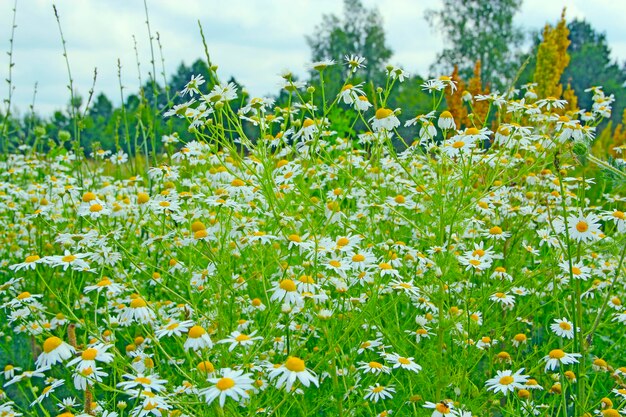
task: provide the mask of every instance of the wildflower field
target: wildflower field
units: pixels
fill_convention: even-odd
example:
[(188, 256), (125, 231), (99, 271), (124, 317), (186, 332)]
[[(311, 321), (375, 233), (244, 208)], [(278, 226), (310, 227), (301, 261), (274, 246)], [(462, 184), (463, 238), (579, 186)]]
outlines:
[(319, 61), (312, 67), (321, 74), (331, 66), (342, 66), (348, 78), (339, 91), (310, 87), (284, 73), (283, 84), (289, 103), (285, 108), (266, 98), (252, 98), (235, 111), (232, 104), (243, 101), (235, 84), (220, 82), (214, 66), (211, 80), (194, 76), (163, 118), (183, 120), (195, 139), (184, 140), (176, 133), (162, 137), (165, 152), (131, 156), (121, 148), (84, 154), (64, 144), (76, 140), (69, 135), (49, 144), (35, 143), (3, 156), (0, 162), (0, 252), (1, 416), (347, 416), (618, 416), (626, 411), (626, 311), (621, 300), (625, 300), (626, 200), (613, 180), (623, 174), (620, 157), (610, 164), (590, 153), (597, 125), (608, 116), (613, 98), (592, 87), (593, 108), (580, 112), (563, 99), (537, 97), (531, 85), (504, 93), (462, 94), (471, 123), (461, 128), (443, 96), (459, 92), (456, 80), (446, 76), (426, 81), (422, 88), (432, 97), (432, 111), (418, 115), (391, 108), (392, 89), (406, 77), (402, 69), (388, 66), (386, 83), (370, 92), (366, 83), (351, 81), (367, 63), (357, 56), (347, 56), (345, 62)]

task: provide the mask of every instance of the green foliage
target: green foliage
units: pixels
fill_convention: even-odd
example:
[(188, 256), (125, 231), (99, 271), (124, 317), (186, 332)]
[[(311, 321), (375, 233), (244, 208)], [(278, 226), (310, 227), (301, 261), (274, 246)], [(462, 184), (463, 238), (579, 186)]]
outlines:
[(571, 83), (572, 87), (578, 94), (580, 98), (579, 104), (581, 108), (589, 110), (592, 105), (591, 95), (581, 94), (585, 89), (594, 86), (601, 85), (607, 95), (614, 94), (616, 99), (613, 105), (612, 119), (616, 122), (620, 120), (623, 110), (626, 106), (626, 95), (624, 89), (624, 83), (626, 83), (626, 73), (610, 56), (611, 51), (607, 43), (605, 34), (598, 32), (587, 22), (583, 20), (574, 20), (567, 25), (570, 31), (569, 38), (571, 42), (568, 51), (570, 55), (570, 64), (564, 71), (562, 79)]
[(472, 77), (475, 61), (480, 60), (482, 67), (483, 81), (501, 89), (512, 79), (519, 67), (516, 58), (523, 39), (523, 31), (513, 23), (514, 14), (521, 8), (521, 0), (444, 0), (442, 9), (437, 10), (431, 9), (426, 12), (426, 18), (430, 24), (441, 32), (447, 47), (438, 56), (430, 71), (437, 73), (451, 73), (454, 65), (458, 65), (461, 78), (468, 79)]
[[(363, 72), (364, 79), (372, 80), (378, 86), (384, 79), (383, 68), (392, 54), (392, 50), (387, 45), (381, 16), (378, 10), (365, 8), (360, 0), (344, 0), (344, 14), (343, 18), (330, 14), (323, 15), (322, 21), (315, 29), (314, 34), (306, 37), (307, 42), (311, 49), (312, 62), (328, 59), (332, 59), (339, 63), (344, 60), (345, 55), (357, 55), (365, 58), (366, 67)], [(329, 69), (326, 73), (329, 82), (339, 84), (343, 78), (341, 68), (337, 66)]]
[[(626, 70), (610, 58), (611, 51), (604, 33), (599, 32), (584, 20), (575, 19), (568, 23), (570, 45), (567, 50), (570, 60), (561, 77), (561, 83), (569, 83), (579, 98), (578, 106), (582, 109), (590, 110), (592, 105), (591, 95), (583, 94), (584, 90), (593, 86), (602, 86), (607, 95), (614, 95), (613, 111), (611, 119), (617, 123), (621, 120), (621, 116), (626, 104), (626, 91), (623, 86), (626, 81)], [(529, 52), (520, 57), (519, 65), (528, 59), (528, 63), (520, 77), (520, 83), (531, 82), (536, 68), (536, 59), (538, 47), (541, 41), (540, 32), (536, 32), (533, 36), (533, 45)]]

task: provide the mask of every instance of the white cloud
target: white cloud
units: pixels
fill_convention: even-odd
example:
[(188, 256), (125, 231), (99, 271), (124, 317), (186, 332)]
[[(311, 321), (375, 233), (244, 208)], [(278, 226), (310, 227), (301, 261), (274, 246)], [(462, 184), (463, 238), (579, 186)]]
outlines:
[[(285, 68), (302, 75), (310, 54), (304, 35), (312, 34), (324, 13), (342, 14), (342, 2), (338, 0), (231, 0), (227, 2), (212, 0), (148, 0), (152, 34), (160, 33), (167, 75), (171, 75), (182, 61), (189, 63), (204, 56), (197, 21), (201, 20), (212, 57), (224, 79), (233, 75), (255, 95), (274, 93), (279, 74)], [(103, 91), (116, 102), (120, 101), (116, 64), (119, 57), (122, 64), (122, 79), (128, 95), (138, 88), (136, 60), (133, 45), (133, 34), (136, 38), (144, 83), (151, 69), (150, 52), (142, 0), (59, 0), (57, 4), (66, 40), (75, 86), (85, 96), (90, 87), (94, 67), (98, 68), (96, 91)], [(58, 30), (49, 0), (20, 0), (18, 4), (17, 27), (15, 39), (13, 82), (15, 86), (14, 104), (24, 113), (31, 101), (35, 82), (39, 83), (36, 110), (45, 113), (64, 107), (68, 100), (67, 77)], [(423, 17), (425, 9), (439, 6), (441, 1), (409, 0), (363, 0), (365, 5), (378, 7), (382, 15), (388, 42), (394, 52), (392, 63), (401, 65), (410, 72), (426, 75), (429, 67), (443, 46), (442, 38), (430, 28)], [(564, 5), (568, 8), (567, 17), (585, 18), (598, 30), (606, 32), (614, 57), (626, 58), (626, 32), (621, 17), (626, 9), (626, 4), (609, 0), (588, 1), (582, 0), (525, 0), (517, 21), (528, 28), (538, 29), (548, 22), (556, 22)], [(8, 50), (13, 1), (5, 0), (0, 3), (0, 49)], [(0, 78), (6, 79), (8, 70), (7, 55), (1, 54)], [(161, 71), (159, 54), (156, 48), (157, 74)], [(6, 97), (7, 87), (0, 89), (0, 97)]]

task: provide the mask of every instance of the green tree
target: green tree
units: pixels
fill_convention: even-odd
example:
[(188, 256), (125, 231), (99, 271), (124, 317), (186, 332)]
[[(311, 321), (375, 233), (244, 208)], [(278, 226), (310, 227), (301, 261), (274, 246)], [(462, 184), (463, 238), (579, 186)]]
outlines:
[[(624, 108), (626, 108), (626, 89), (624, 85), (626, 81), (626, 66), (621, 66), (610, 57), (611, 51), (606, 39), (606, 35), (597, 31), (586, 21), (576, 19), (566, 24), (569, 31), (568, 39), (571, 43), (567, 49), (570, 59), (568, 66), (564, 69), (560, 82), (565, 85), (570, 84), (578, 98), (578, 106), (582, 109), (590, 110), (592, 105), (592, 95), (583, 91), (588, 87), (601, 85), (607, 95), (614, 94), (615, 98), (613, 105), (612, 120), (616, 123), (620, 122)], [(538, 48), (541, 42), (541, 32), (535, 32), (533, 36), (533, 45), (525, 55), (521, 57), (520, 64), (528, 59), (528, 63), (519, 80), (520, 84), (532, 82), (536, 67), (536, 60)]]
[(563, 74), (563, 82), (569, 82), (578, 95), (579, 101), (579, 107), (589, 110), (592, 105), (591, 94), (584, 93), (584, 89), (594, 86), (601, 85), (607, 95), (614, 94), (616, 99), (613, 106), (612, 119), (617, 122), (621, 120), (622, 112), (626, 105), (626, 90), (623, 86), (626, 82), (626, 68), (621, 68), (610, 56), (611, 51), (607, 43), (605, 34), (596, 32), (590, 24), (583, 20), (573, 20), (568, 26), (570, 33), (569, 38), (571, 42), (568, 51), (570, 55), (570, 62)]
[(440, 31), (444, 37), (447, 46), (438, 56), (430, 71), (437, 73), (451, 73), (454, 65), (458, 65), (460, 77), (467, 80), (472, 77), (474, 65), (477, 60), (481, 61), (483, 81), (501, 90), (511, 81), (519, 67), (517, 57), (524, 38), (522, 30), (513, 23), (514, 16), (520, 9), (522, 0), (443, 0), (443, 8), (438, 10), (428, 9), (425, 15), (430, 25)]
[(305, 37), (307, 42), (311, 49), (312, 60), (317, 61), (328, 59), (333, 59), (339, 64), (326, 70), (330, 79), (342, 79), (341, 75), (346, 73), (345, 68), (342, 73), (342, 64), (345, 55), (355, 54), (365, 58), (366, 67), (362, 73), (366, 79), (380, 84), (384, 78), (384, 66), (392, 55), (392, 51), (387, 45), (381, 16), (378, 10), (365, 8), (360, 0), (344, 0), (344, 14), (342, 18), (332, 14), (324, 15), (320, 24), (316, 27), (313, 35)]

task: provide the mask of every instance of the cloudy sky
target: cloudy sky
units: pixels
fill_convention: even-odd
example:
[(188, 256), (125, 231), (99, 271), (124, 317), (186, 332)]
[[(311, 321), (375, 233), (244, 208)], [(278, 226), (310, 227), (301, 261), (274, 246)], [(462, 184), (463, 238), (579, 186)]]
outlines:
[[(254, 95), (275, 93), (280, 71), (287, 69), (303, 74), (310, 55), (304, 36), (312, 33), (324, 13), (342, 14), (342, 0), (148, 0), (151, 30), (160, 34), (165, 62), (166, 74), (170, 75), (182, 61), (189, 64), (204, 54), (197, 24), (198, 19), (202, 23), (212, 58), (223, 78), (233, 75)], [(96, 92), (104, 91), (115, 102), (119, 102), (120, 93), (117, 76), (117, 60), (122, 64), (122, 81), (127, 93), (135, 92), (139, 83), (133, 40), (136, 36), (141, 72), (145, 82), (150, 65), (150, 54), (143, 0), (56, 0), (67, 45), (72, 73), (77, 90), (84, 96), (91, 86), (94, 68), (98, 71)], [(59, 34), (50, 0), (18, 0), (14, 49), (13, 81), (15, 88), (13, 103), (23, 114), (32, 101), (34, 86), (38, 82), (35, 110), (46, 115), (68, 102), (67, 75)], [(443, 39), (428, 26), (424, 18), (425, 9), (440, 7), (440, 0), (363, 0), (365, 6), (377, 6), (383, 16), (388, 42), (394, 53), (390, 63), (402, 66), (410, 72), (426, 75), (436, 55), (443, 47)], [(623, 22), (626, 2), (610, 0), (524, 0), (521, 13), (517, 17), (518, 23), (529, 29), (541, 28), (545, 23), (558, 21), (562, 7), (567, 6), (567, 18), (586, 18), (596, 29), (606, 33), (614, 58), (622, 62), (626, 59), (626, 28)], [(8, 51), (14, 0), (0, 0), (0, 51)], [(0, 79), (5, 80), (8, 74), (8, 56), (2, 52), (0, 60)], [(0, 86), (0, 97), (7, 98), (8, 86), (4, 82)]]

